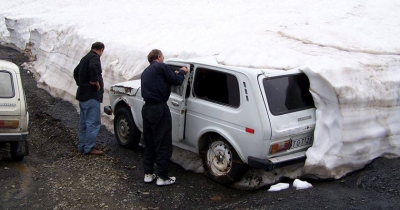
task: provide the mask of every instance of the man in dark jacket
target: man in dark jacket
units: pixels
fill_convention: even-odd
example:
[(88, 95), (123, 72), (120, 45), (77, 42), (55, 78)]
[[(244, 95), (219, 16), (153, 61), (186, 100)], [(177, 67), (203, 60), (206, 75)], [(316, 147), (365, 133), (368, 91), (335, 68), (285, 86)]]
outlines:
[(172, 155), (172, 123), (170, 110), (167, 104), (171, 91), (171, 86), (174, 85), (176, 86), (181, 85), (184, 80), (184, 76), (188, 71), (187, 67), (182, 67), (179, 71), (175, 71), (167, 65), (163, 63), (164, 57), (160, 50), (154, 49), (149, 53), (148, 58), (150, 65), (144, 71), (141, 76), (141, 92), (145, 103), (142, 109), (143, 127), (143, 137), (145, 146), (145, 150), (143, 162), (144, 174), (145, 172), (144, 181), (147, 183), (151, 183), (157, 177), (154, 173), (154, 159), (156, 163), (158, 172), (157, 185), (161, 186), (174, 184), (176, 179), (177, 178), (168, 176), (168, 164)]
[(97, 135), (101, 126), (100, 103), (102, 103), (104, 90), (104, 85), (102, 75), (102, 71), (100, 57), (102, 55), (105, 48), (104, 44), (100, 42), (96, 42), (92, 44), (91, 51), (81, 59), (80, 63), (75, 67), (73, 75), (78, 87), (76, 95), (76, 98), (79, 102), (80, 113), (79, 128), (79, 136), (78, 151), (87, 154), (103, 155), (103, 151), (98, 150), (94, 148), (95, 146)]

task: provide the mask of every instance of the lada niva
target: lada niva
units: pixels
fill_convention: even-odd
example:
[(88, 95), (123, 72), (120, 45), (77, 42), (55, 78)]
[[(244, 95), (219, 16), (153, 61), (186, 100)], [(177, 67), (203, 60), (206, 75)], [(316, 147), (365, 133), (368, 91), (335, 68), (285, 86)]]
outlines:
[[(279, 70), (257, 69), (219, 65), (213, 57), (186, 60), (170, 59), (165, 62), (174, 70), (186, 66), (189, 70), (182, 85), (171, 87), (171, 94), (167, 103), (171, 111), (173, 145), (197, 153), (202, 156), (205, 172), (210, 177), (219, 183), (229, 183), (237, 181), (243, 176), (248, 166), (265, 169), (267, 171), (304, 161), (306, 157), (304, 152), (313, 144), (313, 132), (315, 128), (315, 108), (312, 96), (309, 91), (310, 84), (306, 75), (300, 69), (286, 70)], [(139, 144), (143, 128), (141, 110), (144, 102), (141, 96), (141, 80), (133, 80), (112, 85), (110, 91), (110, 106), (105, 106), (104, 111), (110, 115), (114, 114), (114, 128), (115, 136), (120, 145), (124, 147), (134, 147)]]
[(28, 155), (28, 144), (27, 140), (29, 116), (27, 109), (27, 103), (20, 75), (20, 70), (18, 66), (11, 62), (3, 60), (0, 60), (0, 146), (6, 146), (6, 144), (10, 144), (10, 151), (12, 160), (17, 161), (23, 160), (24, 156)]

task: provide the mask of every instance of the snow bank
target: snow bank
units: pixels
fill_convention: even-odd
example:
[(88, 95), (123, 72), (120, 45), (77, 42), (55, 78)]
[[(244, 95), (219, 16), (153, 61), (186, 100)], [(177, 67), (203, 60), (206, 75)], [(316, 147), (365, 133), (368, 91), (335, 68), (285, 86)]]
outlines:
[[(137, 77), (148, 64), (146, 56), (151, 49), (160, 48), (167, 57), (191, 58), (201, 56), (215, 55), (221, 64), (258, 68), (287, 69), (308, 66), (305, 72), (310, 79), (312, 92), (317, 108), (317, 121), (314, 144), (307, 152), (307, 159), (303, 169), (280, 169), (284, 176), (294, 177), (311, 176), (318, 178), (339, 178), (354, 170), (361, 168), (378, 156), (398, 157), (400, 153), (400, 107), (400, 43), (397, 38), (400, 33), (400, 2), (387, 0), (379, 1), (347, 0), (315, 2), (311, 0), (299, 1), (292, 0), (281, 2), (257, 0), (250, 3), (237, 0), (227, 1), (132, 1), (124, 0), (116, 2), (90, 0), (86, 1), (72, 0), (67, 3), (48, 0), (26, 1), (19, 0), (3, 1), (0, 16), (0, 44), (10, 46), (30, 54), (33, 59), (32, 70), (41, 86), (54, 96), (78, 104), (74, 99), (76, 87), (71, 73), (82, 56), (86, 54), (94, 41), (102, 41), (107, 46), (102, 58), (106, 92), (103, 104), (108, 104), (109, 85)], [(278, 181), (281, 176), (257, 171), (248, 172), (242, 182), (253, 186), (260, 186)], [(109, 123), (110, 119), (103, 115), (103, 122)], [(189, 168), (199, 168), (191, 161)]]

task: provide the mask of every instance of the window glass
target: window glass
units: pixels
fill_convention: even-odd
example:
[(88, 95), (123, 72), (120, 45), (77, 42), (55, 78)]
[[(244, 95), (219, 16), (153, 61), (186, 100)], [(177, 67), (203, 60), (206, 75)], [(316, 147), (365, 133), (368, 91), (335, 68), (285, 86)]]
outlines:
[(292, 75), (274, 78), (267, 78), (263, 80), (263, 83), (267, 97), (270, 110), (273, 115), (277, 115), (284, 114), (289, 112), (298, 111), (314, 107), (313, 97), (309, 91), (310, 84), (308, 79), (305, 74), (295, 74), (297, 75)]
[[(171, 88), (171, 92), (174, 93), (178, 94), (178, 95), (182, 96), (183, 92), (183, 87), (182, 85), (178, 86), (176, 86), (172, 85)], [(168, 65), (173, 69), (173, 71), (179, 70), (179, 69), (183, 67), (181, 66)]]
[(236, 77), (230, 74), (222, 72), (207, 69), (203, 68), (198, 68), (196, 71), (194, 81), (194, 93), (196, 97), (221, 104), (227, 105), (235, 107), (239, 107), (240, 103), (240, 98), (238, 81)]
[(12, 77), (11, 73), (10, 73), (6, 71), (0, 71), (0, 97), (3, 98), (10, 98), (14, 97), (14, 91)]

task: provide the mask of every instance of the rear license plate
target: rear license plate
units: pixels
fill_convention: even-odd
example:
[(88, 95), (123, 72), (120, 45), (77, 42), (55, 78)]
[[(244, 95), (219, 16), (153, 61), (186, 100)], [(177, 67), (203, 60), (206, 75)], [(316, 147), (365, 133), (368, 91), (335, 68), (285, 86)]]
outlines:
[(307, 145), (312, 144), (313, 140), (313, 136), (307, 136), (309, 137), (305, 137), (298, 139), (292, 140), (292, 144), (291, 149), (301, 147)]

